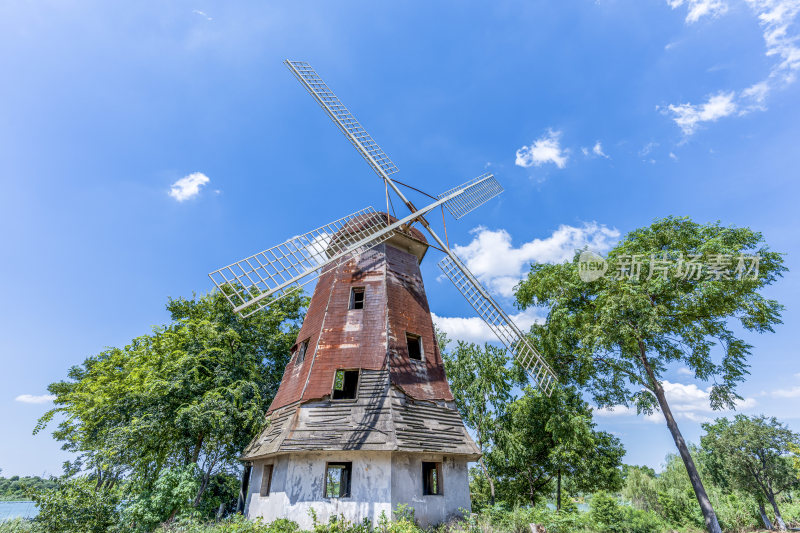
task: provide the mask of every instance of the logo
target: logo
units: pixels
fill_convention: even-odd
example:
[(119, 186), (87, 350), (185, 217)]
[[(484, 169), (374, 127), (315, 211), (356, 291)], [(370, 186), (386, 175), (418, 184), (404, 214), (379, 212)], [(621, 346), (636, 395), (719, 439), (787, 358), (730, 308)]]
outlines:
[(595, 281), (604, 275), (608, 269), (608, 264), (604, 258), (593, 252), (586, 250), (581, 253), (579, 257), (578, 267), (579, 271), (579, 276), (582, 281), (587, 282)]

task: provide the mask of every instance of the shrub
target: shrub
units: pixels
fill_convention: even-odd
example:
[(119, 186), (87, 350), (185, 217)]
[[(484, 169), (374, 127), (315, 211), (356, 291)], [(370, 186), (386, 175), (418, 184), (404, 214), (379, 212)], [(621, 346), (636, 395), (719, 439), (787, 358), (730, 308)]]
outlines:
[(196, 471), (196, 465), (166, 469), (158, 478), (152, 488), (148, 490), (143, 490), (128, 503), (123, 511), (121, 521), (126, 531), (153, 531), (158, 525), (175, 517), (190, 511), (192, 502), (199, 489), (199, 477)]
[(468, 531), (476, 533), (496, 532), (509, 533), (530, 533), (530, 524), (539, 524), (545, 527), (548, 533), (575, 533), (585, 530), (591, 521), (587, 513), (569, 512), (557, 512), (544, 506), (538, 507), (516, 507), (510, 510), (502, 505), (498, 504), (485, 509), (481, 513), (472, 515), (466, 520), (456, 524), (448, 524), (447, 531)]
[(712, 488), (709, 495), (721, 526), (724, 531), (732, 533), (743, 533), (754, 528), (758, 528), (761, 524), (761, 519), (758, 513), (758, 505), (755, 499), (751, 496), (738, 491), (723, 492), (718, 489)]
[(622, 508), (622, 519), (621, 523), (622, 529), (625, 533), (654, 533), (664, 531), (668, 529), (659, 516), (653, 512), (646, 511), (626, 506)]
[(66, 480), (58, 480), (56, 488), (35, 492), (31, 495), (39, 508), (39, 514), (34, 520), (35, 524), (48, 533), (106, 533), (114, 530), (118, 519), (119, 493), (114, 490), (97, 490), (95, 482), (86, 477)]
[(16, 518), (4, 521), (0, 519), (0, 533), (35, 533), (36, 531), (35, 527), (32, 521), (24, 518)]
[(789, 502), (782, 502), (779, 507), (784, 520), (789, 527), (800, 527), (800, 498), (796, 498), (800, 495), (796, 495), (795, 501)]
[(200, 519), (215, 519), (221, 505), (225, 511), (230, 512), (234, 510), (239, 491), (240, 485), (239, 479), (235, 476), (227, 474), (216, 474), (211, 477), (207, 487), (203, 494), (202, 499), (196, 510)]
[(369, 519), (365, 518), (363, 522), (356, 524), (347, 520), (343, 515), (337, 515), (330, 517), (328, 523), (322, 523), (317, 520), (317, 516), (315, 511), (312, 507), (309, 511), (313, 524), (312, 531), (315, 533), (371, 533), (372, 528)]
[(267, 524), (260, 520), (251, 520), (241, 515), (233, 515), (218, 522), (205, 524), (195, 518), (187, 517), (177, 520), (169, 525), (162, 525), (157, 531), (161, 533), (275, 533), (298, 533), (300, 529), (297, 523), (287, 519), (278, 519)]
[(622, 509), (616, 499), (603, 491), (599, 491), (593, 496), (590, 502), (590, 514), (595, 523), (595, 527), (600, 531), (604, 533), (623, 533), (622, 523), (624, 514)]

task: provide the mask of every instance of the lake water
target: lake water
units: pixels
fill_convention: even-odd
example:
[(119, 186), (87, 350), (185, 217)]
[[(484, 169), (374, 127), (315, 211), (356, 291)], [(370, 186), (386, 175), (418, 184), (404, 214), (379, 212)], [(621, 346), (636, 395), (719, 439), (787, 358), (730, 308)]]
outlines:
[(2, 521), (19, 517), (28, 518), (34, 518), (38, 513), (38, 509), (33, 501), (0, 501), (0, 521)]

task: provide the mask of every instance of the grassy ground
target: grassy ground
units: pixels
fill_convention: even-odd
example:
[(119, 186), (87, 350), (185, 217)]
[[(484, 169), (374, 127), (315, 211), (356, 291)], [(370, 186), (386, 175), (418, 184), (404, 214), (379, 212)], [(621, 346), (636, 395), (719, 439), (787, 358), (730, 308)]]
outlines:
[[(489, 511), (424, 530), (415, 525), (410, 515), (396, 516), (394, 521), (383, 520), (377, 528), (371, 528), (365, 524), (356, 524), (334, 519), (327, 523), (317, 523), (309, 533), (531, 533), (530, 524), (534, 523), (544, 525), (547, 533), (704, 533), (701, 529), (689, 527), (674, 528), (650, 516), (631, 514), (612, 524), (602, 524), (590, 513), (557, 513), (545, 508), (534, 508), (509, 511)], [(218, 522), (199, 522), (190, 518), (181, 519), (168, 526), (161, 526), (155, 533), (304, 533), (294, 521), (280, 520), (267, 524), (257, 521), (248, 520), (241, 516), (233, 516)], [(0, 523), (0, 533), (84, 533), (105, 533), (101, 531), (79, 531), (65, 528), (58, 531), (46, 530), (34, 522), (22, 518)], [(763, 529), (740, 528), (726, 530), (726, 533), (769, 533)], [(120, 528), (107, 533), (131, 532), (130, 528)], [(800, 531), (799, 527), (790, 531)]]

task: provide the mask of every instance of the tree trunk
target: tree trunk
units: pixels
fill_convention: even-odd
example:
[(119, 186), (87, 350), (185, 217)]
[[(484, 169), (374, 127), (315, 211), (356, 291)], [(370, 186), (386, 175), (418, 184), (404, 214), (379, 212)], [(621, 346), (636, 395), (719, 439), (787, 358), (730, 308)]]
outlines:
[(244, 467), (240, 488), (240, 493), (237, 502), (236, 506), (235, 513), (239, 514), (243, 514), (245, 508), (247, 496), (249, 486), (249, 482), (252, 466), (248, 462)]
[(768, 530), (772, 530), (773, 526), (766, 513), (765, 508), (763, 502), (759, 501), (758, 506), (759, 504), (759, 510), (762, 521)]
[(174, 508), (171, 512), (168, 518), (165, 523), (168, 527), (172, 523), (176, 516), (178, 512), (179, 508)]
[(194, 451), (192, 453), (191, 459), (191, 463), (197, 463), (199, 458), (200, 453), (202, 449), (202, 446), (204, 438), (202, 432), (198, 437), (195, 447)]
[(784, 520), (783, 520), (777, 505), (774, 494), (770, 491), (767, 495), (768, 500), (772, 507), (775, 515), (775, 520), (779, 531), (786, 531), (787, 529)]
[(559, 467), (557, 475), (557, 497), (556, 508), (557, 512), (561, 510), (561, 470)]
[(656, 378), (650, 366), (646, 356), (643, 344), (640, 341), (640, 356), (652, 385), (661, 410), (666, 420), (667, 424), (686, 469), (704, 518), (705, 526), (709, 533), (722, 533), (716, 514), (705, 490), (696, 467), (690, 454), (687, 446), (669, 408), (663, 388)]
[(490, 503), (493, 507), (495, 503), (495, 488), (493, 480), (489, 474), (484, 462), (482, 455), (479, 460), (479, 464), (490, 486)]
[(192, 507), (197, 507), (202, 499), (203, 494), (207, 488), (210, 480), (210, 469), (208, 472), (204, 473), (198, 493), (195, 498), (193, 502)]

